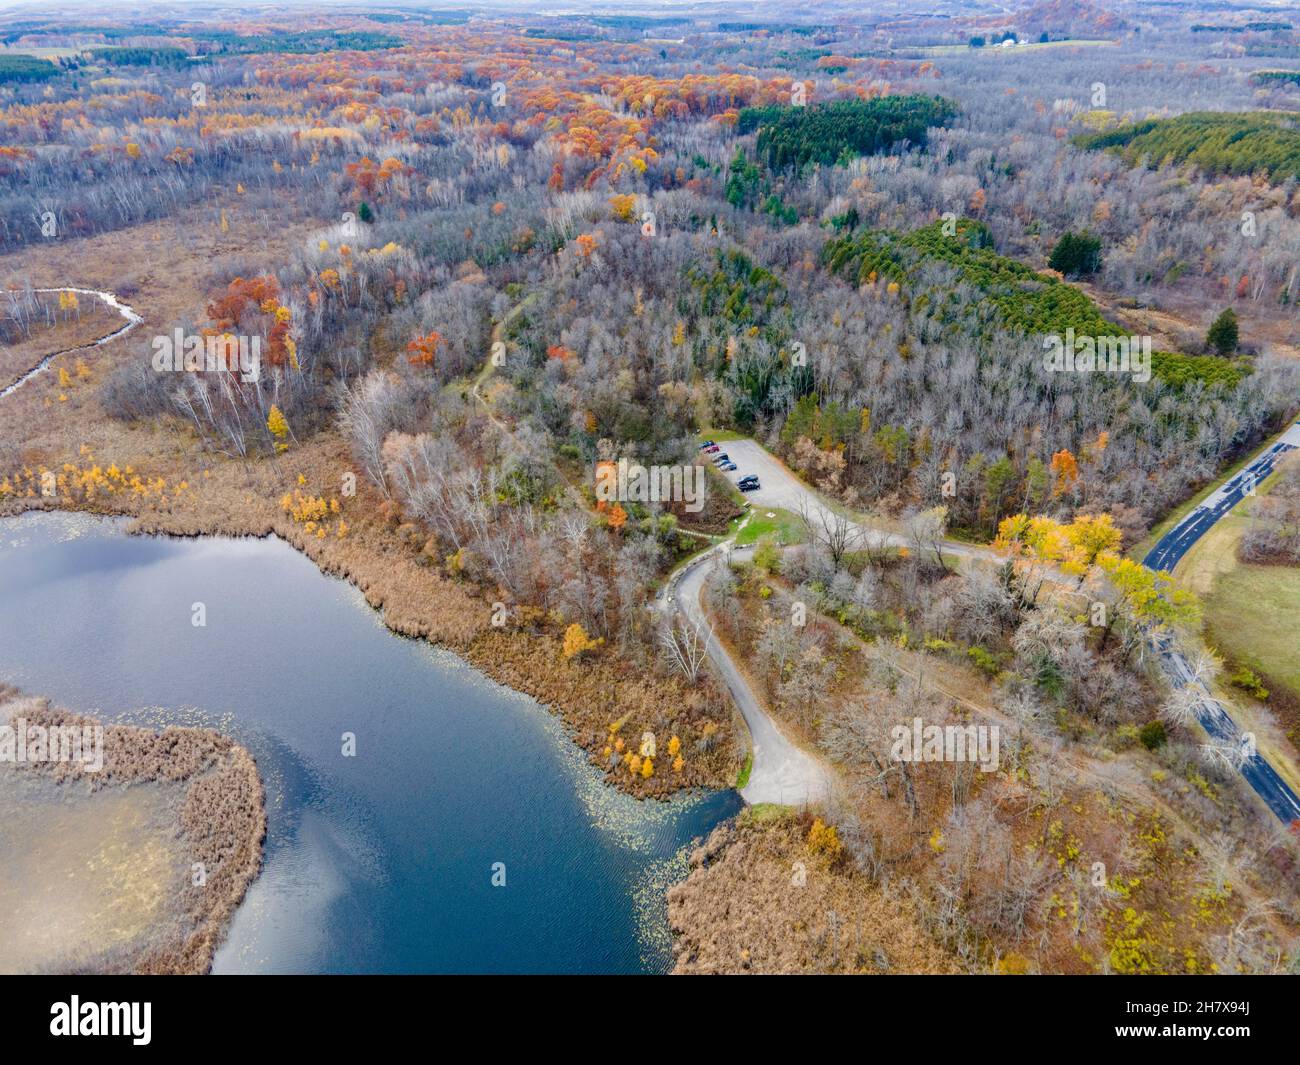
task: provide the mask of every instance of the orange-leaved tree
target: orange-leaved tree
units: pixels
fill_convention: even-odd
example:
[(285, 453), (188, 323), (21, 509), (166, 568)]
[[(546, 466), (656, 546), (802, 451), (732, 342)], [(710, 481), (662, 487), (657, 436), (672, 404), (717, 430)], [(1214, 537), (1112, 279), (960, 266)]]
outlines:
[(428, 366), (434, 363), (437, 350), (446, 343), (440, 333), (432, 331), (424, 336), (418, 337), (407, 344), (407, 351), (413, 353), (408, 356), (408, 360), (412, 365), (421, 366)]

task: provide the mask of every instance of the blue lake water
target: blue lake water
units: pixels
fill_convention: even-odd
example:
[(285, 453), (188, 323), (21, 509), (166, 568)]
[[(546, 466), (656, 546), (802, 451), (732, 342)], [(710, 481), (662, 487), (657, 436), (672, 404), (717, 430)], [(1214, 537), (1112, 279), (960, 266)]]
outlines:
[[(698, 793), (666, 803), (638, 802), (605, 786), (555, 718), (531, 699), (495, 684), (451, 654), (390, 634), (353, 587), (321, 575), (312, 563), (279, 541), (126, 537), (119, 522), (68, 515), (33, 514), (0, 522), (0, 679), (75, 710), (134, 725), (190, 724), (218, 728), (253, 751), (267, 789), (269, 829), (262, 874), (239, 909), (213, 972), (661, 972), (671, 963), (663, 893), (684, 871), (689, 842), (741, 808), (736, 792)], [(356, 757), (342, 755), (344, 732), (356, 736)], [(505, 887), (492, 886), (493, 863), (505, 864)], [(192, 625), (194, 603), (205, 605), (206, 626)]]

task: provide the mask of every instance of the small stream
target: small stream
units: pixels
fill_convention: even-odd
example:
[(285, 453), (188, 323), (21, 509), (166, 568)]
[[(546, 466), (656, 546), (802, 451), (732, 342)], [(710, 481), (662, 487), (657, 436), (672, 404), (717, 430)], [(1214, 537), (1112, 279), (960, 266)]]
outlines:
[(128, 333), (144, 320), (132, 308), (119, 301), (112, 292), (77, 288), (38, 288), (31, 291), (41, 294), (71, 292), (80, 295), (94, 296), (121, 315), (126, 321), (125, 325), (111, 333), (92, 342), (54, 352), (44, 357), (37, 365), (0, 391), (0, 400), (13, 393), (34, 377), (48, 369), (53, 360), (61, 356), (102, 346)]

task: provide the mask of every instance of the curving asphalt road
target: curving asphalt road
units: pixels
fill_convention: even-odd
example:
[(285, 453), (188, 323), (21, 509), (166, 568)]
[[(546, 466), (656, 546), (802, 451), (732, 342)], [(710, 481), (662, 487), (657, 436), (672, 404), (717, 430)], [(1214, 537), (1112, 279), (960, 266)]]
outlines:
[[(1165, 536), (1146, 557), (1143, 563), (1152, 569), (1172, 569), (1188, 548), (1272, 470), (1281, 454), (1300, 447), (1300, 420)], [(720, 444), (739, 468), (728, 476), (734, 481), (749, 474), (758, 474), (762, 488), (746, 495), (756, 509), (779, 508), (798, 513), (805, 502), (813, 516), (828, 509), (825, 501), (754, 440), (743, 439)], [(1194, 684), (1204, 694), (1197, 717), (1214, 744), (1239, 746), (1243, 733), (1226, 708), (1194, 676), (1189, 664), (1172, 633), (1153, 634), (1151, 642), (1172, 685), (1179, 688)], [(1243, 777), (1278, 818), (1287, 823), (1300, 818), (1300, 799), (1270, 763), (1256, 751), (1240, 767)], [(1001, 561), (1002, 557), (990, 548), (944, 541), (944, 554)], [(862, 534), (881, 546), (902, 546), (908, 543), (904, 537), (857, 523)]]
[[(1150, 569), (1172, 571), (1192, 545), (1272, 472), (1279, 458), (1286, 452), (1300, 448), (1300, 419), (1245, 467), (1222, 485), (1161, 538), (1142, 561)], [(1223, 746), (1239, 747), (1242, 741), (1242, 731), (1223, 704), (1193, 675), (1186, 658), (1170, 634), (1160, 634), (1153, 639), (1165, 673), (1175, 687), (1194, 687), (1201, 696), (1197, 706), (1198, 720), (1212, 740)], [(1241, 771), (1244, 778), (1278, 818), (1287, 824), (1300, 819), (1300, 798), (1266, 759), (1256, 751), (1242, 762)]]
[(1194, 543), (1260, 483), (1272, 473), (1279, 458), (1286, 452), (1300, 448), (1300, 420), (1297, 420), (1289, 429), (1263, 451), (1250, 463), (1217, 489), (1160, 539), (1143, 560), (1148, 568), (1171, 572)]
[[(659, 597), (661, 612), (679, 611), (691, 623), (708, 632), (707, 652), (712, 663), (728, 688), (750, 731), (753, 759), (749, 781), (739, 792), (749, 804), (772, 803), (799, 806), (823, 802), (831, 795), (833, 778), (820, 762), (788, 740), (774, 721), (766, 714), (751, 687), (725, 649), (713, 634), (700, 599), (706, 579), (716, 566), (725, 565), (733, 552), (732, 540), (727, 540), (690, 563), (671, 580)], [(734, 549), (735, 555), (745, 555), (751, 548)]]

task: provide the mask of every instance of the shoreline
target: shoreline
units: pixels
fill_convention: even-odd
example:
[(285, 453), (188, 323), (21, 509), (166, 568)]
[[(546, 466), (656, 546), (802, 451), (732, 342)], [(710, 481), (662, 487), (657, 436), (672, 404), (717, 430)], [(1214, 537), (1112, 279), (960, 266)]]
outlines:
[[(391, 635), (420, 640), (453, 653), (486, 677), (534, 700), (563, 721), (568, 738), (583, 750), (591, 764), (604, 772), (604, 783), (639, 799), (667, 800), (683, 790), (733, 790), (748, 736), (733, 704), (713, 715), (720, 744), (711, 758), (690, 758), (683, 773), (664, 772), (648, 779), (611, 766), (602, 753), (612, 734), (610, 723), (628, 721), (627, 736), (641, 735), (641, 725), (679, 709), (688, 696), (700, 703), (701, 693), (673, 679), (628, 677), (619, 664), (602, 655), (579, 664), (561, 661), (561, 637), (541, 627), (492, 628), (489, 604), (410, 557), (392, 556), (401, 542), (385, 544), (382, 551), (369, 544), (349, 559), (323, 548), (341, 541), (318, 539), (274, 512), (259, 518), (147, 508), (138, 513), (101, 506), (39, 505), (39, 500), (15, 499), (19, 507), (0, 505), (0, 519), (40, 513), (84, 515), (125, 520), (124, 535), (196, 539), (210, 537), (278, 539), (311, 562), (322, 576), (342, 580), (357, 590)], [(419, 598), (420, 591), (435, 593)]]
[[(85, 798), (108, 792), (124, 797), (135, 786), (153, 784), (177, 789), (169, 806), (172, 825), (190, 867), (173, 894), (165, 879), (158, 884), (170, 914), (161, 939), (102, 947), (96, 962), (107, 972), (164, 975), (207, 975), (236, 911), (261, 872), (267, 825), (265, 788), (254, 757), (247, 749), (213, 729), (171, 726), (158, 730), (139, 726), (115, 724), (53, 706), (47, 699), (30, 695), (12, 686), (0, 684), (0, 719), (7, 723), (22, 721), (28, 726), (102, 729), (102, 768), (93, 772), (77, 762), (34, 762), (31, 771), (61, 789), (83, 781), (88, 787)], [(45, 894), (56, 884), (36, 885)]]

